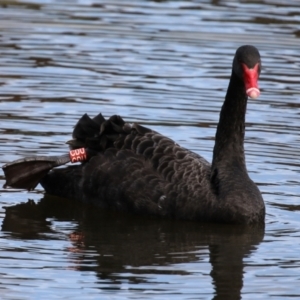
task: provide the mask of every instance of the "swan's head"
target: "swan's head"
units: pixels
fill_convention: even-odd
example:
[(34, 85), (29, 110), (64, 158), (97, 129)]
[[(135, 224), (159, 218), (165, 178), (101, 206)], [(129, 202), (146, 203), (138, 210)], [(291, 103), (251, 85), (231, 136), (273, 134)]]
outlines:
[(235, 55), (233, 62), (233, 72), (244, 82), (246, 94), (251, 98), (256, 98), (260, 95), (260, 91), (258, 85), (258, 79), (260, 74), (261, 68), (261, 61), (259, 51), (253, 46), (249, 45), (245, 45), (238, 48)]

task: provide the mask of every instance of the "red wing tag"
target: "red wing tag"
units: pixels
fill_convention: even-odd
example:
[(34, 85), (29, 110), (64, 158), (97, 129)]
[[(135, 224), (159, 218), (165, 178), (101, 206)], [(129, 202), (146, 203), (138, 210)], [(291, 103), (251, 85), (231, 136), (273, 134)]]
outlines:
[(78, 148), (80, 149), (71, 150), (69, 153), (71, 162), (73, 163), (80, 162), (87, 160), (87, 154), (85, 148)]

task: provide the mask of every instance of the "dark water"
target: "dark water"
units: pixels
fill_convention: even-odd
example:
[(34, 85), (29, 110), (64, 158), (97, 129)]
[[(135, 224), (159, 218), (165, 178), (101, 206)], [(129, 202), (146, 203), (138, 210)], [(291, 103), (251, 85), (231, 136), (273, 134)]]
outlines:
[[(185, 222), (160, 221), (103, 211), (62, 199), (45, 197), (40, 186), (33, 192), (0, 189), (0, 216), (2, 227), (0, 234), (0, 299), (247, 299), (300, 299), (300, 210), (299, 165), (300, 97), (299, 68), (300, 5), (299, 1), (230, 1), (105, 1), (73, 0), (1, 1), (0, 7), (0, 115), (1, 165), (24, 156), (62, 154), (67, 150), (66, 143), (78, 118), (86, 112), (92, 116), (101, 111), (107, 116), (118, 113), (131, 122), (138, 121), (174, 139), (182, 145), (211, 160), (213, 141), (220, 108), (226, 91), (235, 49), (242, 44), (253, 44), (259, 48), (263, 63), (260, 85), (262, 93), (258, 100), (249, 100), (247, 116), (246, 147), (248, 172), (263, 193), (267, 209), (265, 229), (250, 229), (231, 226), (216, 226)], [(0, 175), (1, 187), (4, 182), (2, 169)]]

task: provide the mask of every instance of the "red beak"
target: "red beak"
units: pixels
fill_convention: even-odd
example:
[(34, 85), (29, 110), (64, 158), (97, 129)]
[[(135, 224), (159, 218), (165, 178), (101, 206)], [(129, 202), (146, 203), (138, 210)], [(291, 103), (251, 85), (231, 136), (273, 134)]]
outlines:
[(250, 69), (244, 64), (242, 64), (242, 67), (244, 72), (243, 74), (246, 91), (247, 95), (251, 98), (255, 99), (256, 98), (260, 95), (260, 91), (258, 87), (259, 67), (259, 63), (258, 63), (251, 69)]

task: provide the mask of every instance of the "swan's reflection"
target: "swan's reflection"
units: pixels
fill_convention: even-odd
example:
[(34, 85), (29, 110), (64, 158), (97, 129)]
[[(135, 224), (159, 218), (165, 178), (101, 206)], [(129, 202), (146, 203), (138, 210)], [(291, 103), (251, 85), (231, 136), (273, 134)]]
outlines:
[[(240, 299), (243, 285), (243, 259), (251, 254), (262, 240), (264, 235), (264, 227), (251, 228), (236, 226), (231, 226), (160, 220), (140, 217), (114, 212), (110, 212), (87, 206), (67, 200), (46, 196), (37, 204), (31, 201), (6, 208), (6, 213), (1, 230), (24, 239), (35, 239), (48, 238), (44, 233), (53, 233), (52, 222), (46, 220), (50, 218), (62, 221), (75, 220), (78, 225), (76, 231), (69, 235), (72, 245), (68, 250), (72, 253), (71, 257), (76, 261), (76, 270), (85, 271), (95, 271), (98, 277), (115, 283), (124, 279), (125, 274), (131, 273), (127, 280), (134, 284), (138, 284), (147, 280), (142, 274), (151, 272), (159, 274), (158, 267), (169, 266), (179, 263), (186, 263), (197, 262), (202, 259), (207, 259), (207, 249), (209, 249), (209, 257), (211, 265), (211, 275), (215, 289), (214, 299)], [(170, 274), (176, 274), (185, 275), (190, 273), (170, 268)], [(146, 267), (153, 266), (150, 271), (142, 266)]]

